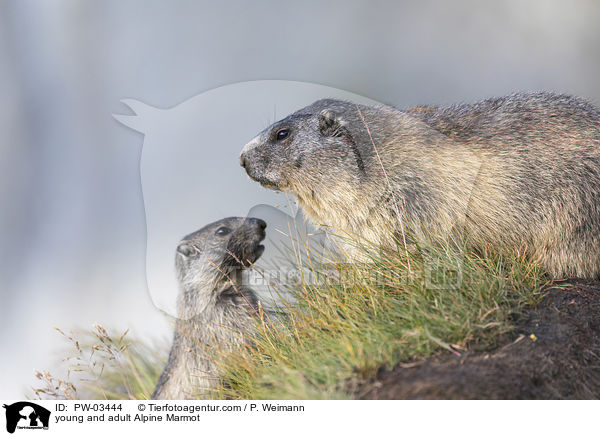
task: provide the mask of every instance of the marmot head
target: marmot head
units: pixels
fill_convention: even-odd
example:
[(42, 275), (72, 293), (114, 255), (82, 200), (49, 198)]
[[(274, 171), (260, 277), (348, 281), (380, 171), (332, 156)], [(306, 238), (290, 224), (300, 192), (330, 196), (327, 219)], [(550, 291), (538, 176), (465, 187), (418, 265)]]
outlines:
[(330, 189), (337, 183), (353, 186), (360, 181), (365, 172), (365, 156), (359, 145), (365, 140), (366, 129), (361, 119), (359, 110), (366, 107), (338, 100), (326, 99), (316, 102), (271, 125), (247, 144), (241, 152), (240, 163), (246, 170), (250, 177), (268, 188), (303, 195), (315, 195), (310, 190), (319, 191)]
[(255, 262), (262, 254), (265, 247), (259, 243), (265, 238), (266, 224), (262, 219), (254, 218), (230, 217), (214, 222), (191, 234), (182, 239), (177, 248), (176, 257), (176, 265), (179, 278), (182, 283), (192, 283), (218, 277), (223, 278), (230, 275), (233, 271), (243, 269)]

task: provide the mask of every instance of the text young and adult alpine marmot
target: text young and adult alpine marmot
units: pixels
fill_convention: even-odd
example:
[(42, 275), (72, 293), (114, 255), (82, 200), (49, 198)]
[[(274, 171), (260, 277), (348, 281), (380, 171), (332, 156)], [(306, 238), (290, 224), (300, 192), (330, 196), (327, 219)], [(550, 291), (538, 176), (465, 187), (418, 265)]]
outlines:
[(504, 253), (522, 250), (541, 263), (553, 277), (599, 277), (600, 266), (600, 113), (590, 103), (575, 97), (542, 92), (511, 95), (470, 104), (462, 104), (445, 107), (419, 107), (403, 110), (387, 106), (366, 106), (332, 99), (320, 100), (273, 124), (246, 145), (239, 159), (250, 177), (264, 186), (293, 194), (310, 219), (317, 224), (327, 225), (339, 232), (348, 232), (382, 245), (390, 244), (399, 234), (425, 232), (444, 237), (459, 231), (475, 249), (489, 248)]
[(217, 377), (217, 347), (227, 350), (232, 350), (244, 342), (245, 335), (251, 334), (256, 324), (257, 298), (252, 290), (242, 284), (241, 271), (259, 258), (265, 247), (259, 243), (265, 238), (266, 223), (258, 218), (234, 218), (217, 221), (185, 237), (177, 247), (176, 266), (180, 290), (177, 308), (178, 312), (173, 343), (166, 366), (152, 395), (152, 399), (195, 399), (204, 397), (215, 384)]

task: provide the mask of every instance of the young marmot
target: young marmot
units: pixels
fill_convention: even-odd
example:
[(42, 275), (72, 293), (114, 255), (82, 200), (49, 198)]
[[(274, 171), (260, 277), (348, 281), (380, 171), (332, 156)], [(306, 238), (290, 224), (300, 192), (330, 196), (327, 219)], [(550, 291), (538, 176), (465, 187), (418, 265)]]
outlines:
[(539, 261), (553, 277), (598, 277), (600, 270), (600, 114), (595, 107), (581, 99), (549, 93), (513, 94), (515, 95), (447, 107), (420, 107), (402, 111), (388, 106), (370, 107), (332, 99), (320, 100), (273, 124), (246, 145), (239, 160), (250, 177), (266, 187), (292, 193), (313, 223), (331, 226), (338, 233), (348, 232), (385, 247), (400, 235), (424, 232), (444, 238), (459, 232), (474, 249), (490, 248), (508, 254), (522, 249)]
[(216, 354), (211, 353), (217, 346), (232, 350), (244, 343), (244, 338), (255, 328), (258, 300), (253, 291), (242, 284), (241, 271), (257, 260), (264, 251), (264, 246), (259, 244), (265, 237), (266, 223), (261, 219), (232, 217), (215, 222), (185, 237), (178, 245), (176, 255), (176, 266), (180, 290), (177, 307), (178, 312), (173, 343), (166, 366), (152, 395), (152, 399), (198, 399), (206, 395), (215, 385), (217, 374)]

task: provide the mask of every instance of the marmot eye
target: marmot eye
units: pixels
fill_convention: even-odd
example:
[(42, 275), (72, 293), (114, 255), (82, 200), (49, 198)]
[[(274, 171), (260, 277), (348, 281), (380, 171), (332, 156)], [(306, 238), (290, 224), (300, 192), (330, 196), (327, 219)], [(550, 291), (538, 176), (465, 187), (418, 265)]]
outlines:
[(289, 135), (289, 129), (280, 129), (276, 134), (276, 138), (278, 141), (287, 138)]
[(220, 227), (215, 233), (216, 235), (223, 236), (228, 234), (232, 231), (229, 228), (225, 227)]

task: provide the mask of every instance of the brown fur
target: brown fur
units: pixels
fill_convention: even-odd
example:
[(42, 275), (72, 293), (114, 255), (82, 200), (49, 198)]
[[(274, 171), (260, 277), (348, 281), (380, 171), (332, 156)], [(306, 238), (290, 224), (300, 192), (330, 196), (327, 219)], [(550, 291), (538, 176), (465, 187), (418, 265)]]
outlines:
[(173, 343), (166, 366), (156, 386), (152, 399), (191, 399), (206, 398), (218, 382), (218, 357), (220, 352), (233, 350), (242, 345), (256, 326), (256, 314), (258, 301), (253, 291), (242, 284), (241, 270), (257, 260), (264, 248), (259, 242), (265, 237), (266, 222), (253, 218), (227, 218), (211, 224), (183, 239), (177, 248), (176, 261), (180, 290), (178, 302), (178, 317), (175, 328)]
[(597, 109), (581, 99), (548, 93), (512, 95), (471, 104), (446, 107), (419, 107), (403, 111), (387, 106), (370, 107), (336, 100), (321, 100), (270, 126), (244, 148), (239, 159), (250, 176), (265, 186), (292, 193), (312, 222), (332, 227), (338, 233), (350, 233), (380, 245), (393, 245), (398, 238), (406, 242), (425, 233), (445, 239), (459, 233), (475, 249), (490, 249), (505, 253), (524, 251), (532, 258), (541, 262), (552, 276), (594, 278), (600, 275), (600, 117)]

